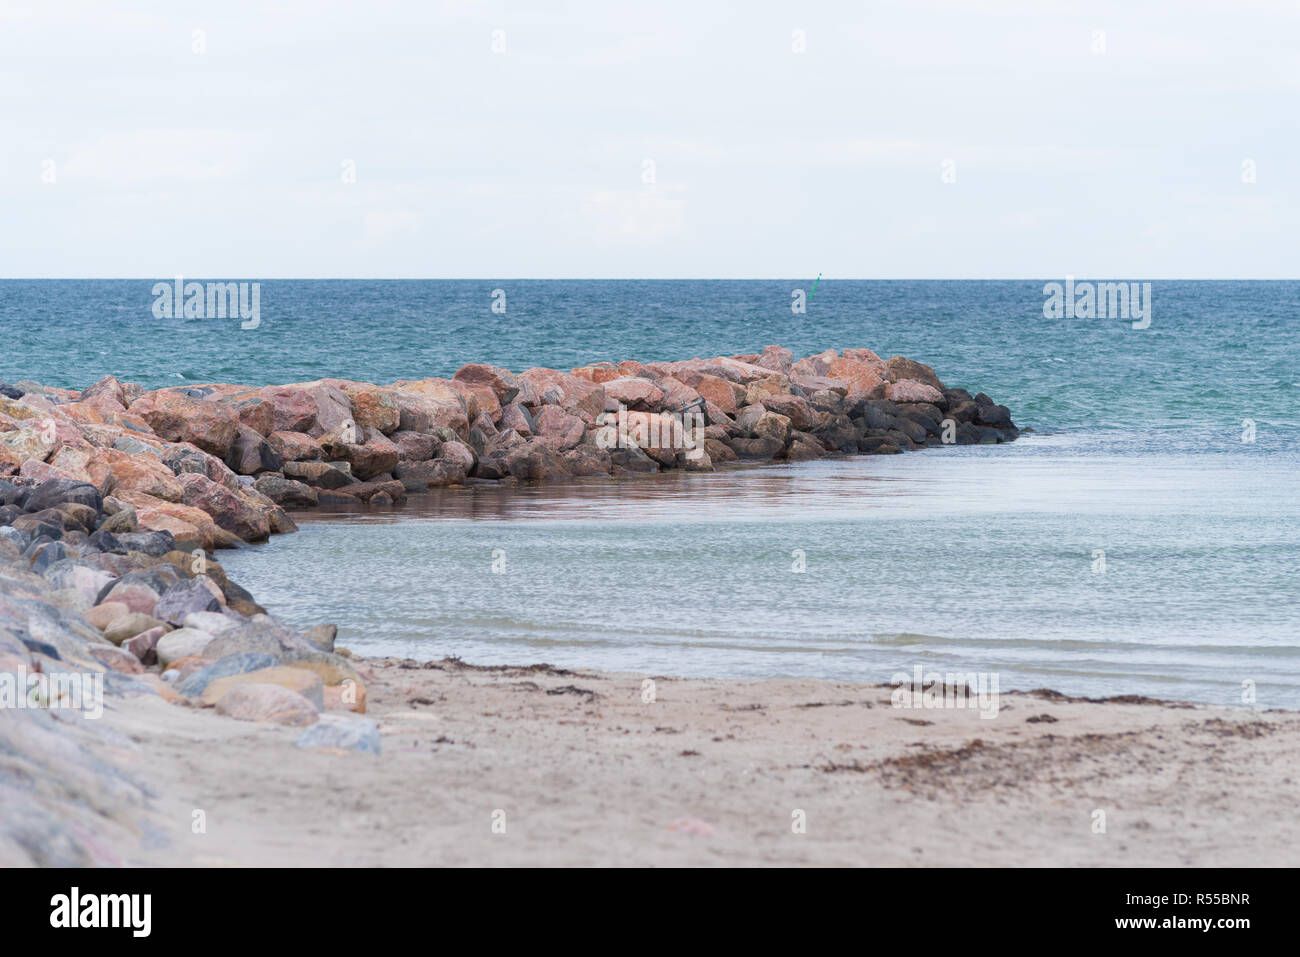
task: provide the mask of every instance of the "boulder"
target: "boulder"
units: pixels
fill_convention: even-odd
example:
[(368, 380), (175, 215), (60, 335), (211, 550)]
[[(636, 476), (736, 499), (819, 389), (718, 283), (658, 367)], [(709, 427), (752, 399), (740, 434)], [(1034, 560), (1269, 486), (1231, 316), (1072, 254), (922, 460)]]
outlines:
[(556, 451), (564, 451), (575, 447), (581, 443), (586, 433), (586, 424), (582, 418), (565, 410), (557, 405), (544, 405), (534, 418), (534, 430), (539, 441)]
[[(269, 397), (276, 408), (275, 429), (283, 431), (303, 431), (315, 439), (337, 430), (346, 423), (353, 421), (352, 405), (347, 395), (340, 390), (335, 383), (340, 380), (318, 380), (282, 387), (271, 387)], [(295, 420), (295, 410), (301, 411), (309, 405), (315, 410), (309, 423), (299, 418)]]
[(245, 425), (241, 424), (224, 457), (224, 463), (234, 472), (240, 475), (252, 475), (260, 471), (275, 471), (281, 468), (283, 459), (263, 436), (255, 430)]
[(317, 721), (317, 708), (304, 696), (287, 688), (274, 684), (240, 684), (229, 688), (216, 703), (216, 711), (220, 714), (240, 720), (264, 722), (294, 726), (305, 726)]
[(209, 683), (199, 698), (202, 705), (216, 705), (232, 688), (252, 684), (271, 684), (296, 692), (311, 702), (317, 711), (323, 708), (323, 683), (321, 678), (312, 671), (284, 666), (273, 666), (241, 674), (216, 679)]
[(94, 471), (102, 469), (107, 480), (105, 484), (110, 492), (139, 492), (165, 501), (178, 502), (182, 500), (183, 490), (172, 469), (155, 453), (131, 454), (112, 449), (101, 451), (98, 460), (98, 467)]
[(399, 430), (388, 437), (398, 447), (398, 462), (421, 462), (430, 460), (436, 457), (442, 445), (442, 439), (436, 435)]
[(761, 400), (761, 405), (768, 410), (783, 416), (789, 420), (791, 426), (802, 431), (807, 431), (815, 427), (819, 422), (819, 418), (816, 412), (805, 398), (792, 395), (768, 395)]
[(104, 630), (104, 638), (115, 645), (119, 645), (131, 638), (155, 628), (165, 627), (165, 623), (145, 613), (134, 611), (129, 611), (113, 620)]
[(168, 633), (166, 628), (162, 626), (157, 626), (123, 641), (120, 647), (130, 653), (144, 665), (149, 666), (157, 663), (156, 647), (159, 641)]
[(434, 433), (443, 428), (451, 429), (457, 436), (467, 436), (470, 420), (466, 403), (460, 392), (452, 386), (450, 380), (436, 378), (414, 381), (397, 382), (394, 397), (399, 409), (399, 430), (420, 433)]
[(363, 432), (364, 442), (356, 443), (331, 441), (329, 437), (324, 438), (322, 442), (327, 452), (349, 463), (353, 474), (358, 478), (365, 481), (385, 473), (391, 473), (399, 461), (398, 447), (378, 430), (368, 428)]
[(532, 390), (527, 396), (521, 391), (521, 400), (527, 405), (538, 406), (555, 405), (583, 420), (584, 424), (594, 424), (596, 418), (605, 411), (605, 394), (603, 386), (581, 377), (551, 369), (532, 368), (519, 375), (522, 390), (526, 385)]
[(888, 384), (886, 390), (886, 397), (891, 401), (897, 403), (927, 403), (936, 404), (944, 401), (943, 393), (940, 389), (921, 381), (909, 379), (905, 379)]
[(916, 361), (900, 356), (892, 356), (886, 364), (893, 379), (896, 383), (906, 380), (916, 381), (929, 386), (942, 395), (944, 387), (932, 368)]
[(97, 512), (102, 511), (102, 496), (99, 490), (93, 485), (83, 481), (61, 478), (53, 478), (42, 482), (27, 495), (23, 508), (29, 513), (35, 513), (64, 504), (73, 503), (89, 506)]
[(541, 440), (535, 439), (514, 447), (505, 453), (504, 460), (510, 474), (521, 480), (532, 481), (548, 481), (567, 477), (571, 474), (565, 462), (554, 448)]
[(265, 473), (257, 477), (254, 486), (258, 492), (264, 495), (277, 505), (286, 508), (304, 508), (314, 506), (318, 503), (318, 493), (314, 488), (302, 482), (287, 478), (281, 473)]
[(209, 646), (209, 652), (216, 660), (195, 671), (177, 683), (176, 690), (182, 695), (192, 698), (202, 694), (210, 682), (220, 678), (274, 666), (280, 663), (275, 656), (265, 653), (244, 652), (217, 656), (212, 646), (223, 639), (215, 638)]
[(173, 388), (150, 392), (133, 402), (129, 408), (130, 413), (143, 419), (158, 436), (169, 442), (187, 442), (213, 455), (224, 457), (237, 436), (240, 425), (237, 415), (217, 401), (207, 401), (208, 393), (196, 388)]
[(132, 611), (125, 603), (111, 601), (107, 601), (93, 607), (82, 615), (91, 626), (102, 632), (117, 618)]
[(786, 375), (790, 375), (793, 362), (793, 354), (789, 349), (776, 345), (769, 345), (764, 348), (760, 356), (755, 359), (754, 365)]
[(296, 738), (295, 747), (314, 750), (326, 750), (359, 751), (374, 754), (381, 754), (381, 740), (377, 724), (368, 719), (329, 714), (325, 714)]
[(261, 395), (271, 403), (273, 409), (272, 432), (306, 433), (316, 425), (318, 405), (315, 399), (306, 389), (289, 386), (267, 386), (261, 390)]
[(665, 394), (651, 379), (629, 376), (623, 376), (608, 381), (603, 384), (606, 400), (605, 410), (616, 409), (620, 406), (633, 410), (654, 411), (661, 407)]
[(321, 445), (313, 438), (305, 433), (289, 431), (272, 431), (267, 437), (267, 441), (274, 452), (284, 461), (305, 461), (322, 459), (324, 454)]
[(566, 468), (573, 475), (578, 476), (610, 474), (612, 463), (609, 452), (587, 444), (583, 444), (565, 453), (563, 457)]
[(218, 526), (246, 542), (262, 541), (269, 537), (271, 530), (270, 516), (267, 509), (250, 500), (247, 495), (235, 493), (201, 475), (186, 473), (179, 478), (183, 488), (183, 501), (186, 506), (199, 509), (211, 517)]
[(161, 636), (155, 646), (156, 659), (165, 669), (175, 662), (188, 657), (202, 655), (204, 650), (211, 642), (214, 636), (206, 631), (189, 627), (184, 627)]
[(175, 583), (167, 588), (160, 596), (155, 607), (154, 616), (174, 626), (180, 626), (189, 614), (196, 612), (217, 612), (223, 607), (224, 596), (215, 583), (205, 575), (198, 575), (191, 579)]
[(467, 364), (459, 369), (453, 376), (453, 380), (486, 387), (494, 394), (498, 406), (502, 407), (514, 401), (520, 391), (520, 383), (518, 377), (504, 368), (481, 364)]
[(301, 481), (306, 484), (325, 489), (338, 489), (354, 483), (356, 479), (352, 473), (350, 463), (341, 461), (327, 462), (290, 462), (286, 461), (283, 466), (283, 474), (288, 478)]

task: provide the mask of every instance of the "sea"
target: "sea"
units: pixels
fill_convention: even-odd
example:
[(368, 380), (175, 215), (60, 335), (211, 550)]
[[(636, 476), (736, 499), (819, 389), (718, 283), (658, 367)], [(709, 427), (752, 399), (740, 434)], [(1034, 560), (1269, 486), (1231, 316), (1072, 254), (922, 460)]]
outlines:
[(0, 379), (81, 388), (106, 374), (154, 387), (210, 382), (283, 383), (332, 376), (378, 382), (451, 374), (465, 362), (566, 369), (597, 360), (665, 360), (744, 353), (777, 343), (801, 354), (864, 347), (929, 363), (947, 385), (985, 392), (1009, 408), (1025, 434), (1014, 443), (758, 467), (506, 489), (478, 486), (413, 496), (405, 506), (296, 515), (301, 531), (220, 556), (223, 566), (271, 611), (298, 625), (337, 623), (340, 643), (358, 653), (493, 664), (538, 662), (649, 675), (757, 678), (792, 676), (886, 683), (903, 674), (996, 674), (1001, 690), (1044, 688), (1090, 697), (1137, 695), (1227, 705), (1300, 709), (1300, 281), (1151, 281), (1149, 323), (1051, 313), (1045, 286), (1062, 278), (1002, 281), (900, 281), (274, 280), (211, 276), (198, 280), (258, 282), (260, 319), (159, 317), (157, 280), (0, 280)]

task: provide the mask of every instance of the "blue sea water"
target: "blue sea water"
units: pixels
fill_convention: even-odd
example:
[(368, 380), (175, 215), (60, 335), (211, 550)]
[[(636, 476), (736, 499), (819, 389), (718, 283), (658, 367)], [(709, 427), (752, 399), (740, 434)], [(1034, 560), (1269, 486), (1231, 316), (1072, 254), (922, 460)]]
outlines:
[[(237, 319), (155, 319), (151, 280), (75, 281), (0, 280), (0, 378), (82, 388), (105, 373), (155, 386), (212, 381), (267, 383), (335, 376), (381, 382), (453, 373), (464, 362), (564, 368), (600, 359), (671, 359), (752, 351), (776, 342), (801, 353), (862, 346), (931, 363), (947, 384), (988, 392), (1033, 431), (1016, 443), (683, 476), (516, 490), (447, 490), (396, 509), (304, 519), (300, 533), (221, 557), (228, 570), (272, 610), (302, 624), (336, 621), (344, 643), (363, 653), (461, 657), (483, 663), (535, 661), (648, 673), (734, 676), (800, 675), (877, 682), (913, 668), (999, 672), (1003, 688), (1047, 686), (1089, 695), (1136, 693), (1225, 704), (1242, 704), (1243, 681), (1253, 684), (1259, 706), (1300, 707), (1300, 454), (1300, 282), (1153, 282), (1151, 327), (1138, 330), (1122, 319), (1044, 319), (1044, 281), (872, 282), (821, 280), (804, 316), (791, 313), (791, 290), (812, 281), (262, 281), (260, 327), (243, 331)], [(505, 290), (506, 313), (492, 312), (494, 289)]]

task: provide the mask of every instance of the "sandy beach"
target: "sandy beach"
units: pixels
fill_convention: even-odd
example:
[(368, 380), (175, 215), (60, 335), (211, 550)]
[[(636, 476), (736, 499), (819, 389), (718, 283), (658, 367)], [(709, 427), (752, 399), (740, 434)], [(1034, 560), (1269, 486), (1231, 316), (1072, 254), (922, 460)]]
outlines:
[[(1300, 758), (1300, 714), (1147, 702), (1089, 702), (1040, 693), (1002, 695), (998, 717), (985, 720), (976, 709), (900, 709), (892, 706), (890, 687), (802, 680), (736, 681), (654, 678), (654, 702), (645, 702), (645, 676), (526, 667), (482, 669), (459, 663), (375, 659), (359, 665), (369, 680), (368, 715), (381, 727), (382, 755), (295, 749), (299, 729), (235, 721), (143, 696), (113, 703), (104, 723), (132, 742), (119, 752), (125, 769), (156, 795), (149, 819), (162, 839), (154, 849), (120, 848), (127, 862), (205, 866), (411, 866), (434, 865), (1252, 866), (1292, 864), (1300, 830), (1291, 813)], [(193, 833), (196, 809), (204, 812), (205, 833)], [(1105, 812), (1105, 833), (1093, 833), (1098, 810)], [(804, 812), (805, 833), (794, 833), (798, 810)]]

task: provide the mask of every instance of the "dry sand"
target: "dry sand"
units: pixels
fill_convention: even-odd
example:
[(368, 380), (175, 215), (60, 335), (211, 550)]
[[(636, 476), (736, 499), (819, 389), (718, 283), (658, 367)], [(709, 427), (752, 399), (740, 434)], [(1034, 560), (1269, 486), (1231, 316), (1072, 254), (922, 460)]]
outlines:
[[(453, 662), (426, 663), (371, 659), (370, 712), (383, 731), (383, 754), (307, 752), (293, 747), (297, 729), (245, 723), (155, 700), (129, 699), (104, 718), (135, 741), (128, 764), (156, 795), (154, 822), (165, 839), (146, 852), (125, 855), (138, 863), (213, 865), (1294, 865), (1300, 832), (1294, 812), (1300, 757), (1300, 714), (1155, 703), (1099, 703), (1030, 694), (1003, 694), (998, 717), (984, 720), (975, 709), (909, 710), (892, 708), (887, 687), (805, 680), (738, 681), (656, 678), (654, 702), (643, 702), (643, 676), (564, 671), (544, 666), (482, 669)], [(207, 833), (191, 833), (195, 809), (204, 811)], [(1094, 833), (1094, 811), (1106, 812), (1106, 833)], [(795, 811), (803, 811), (807, 833), (794, 833)], [(496, 811), (504, 811), (504, 834), (492, 830)]]

